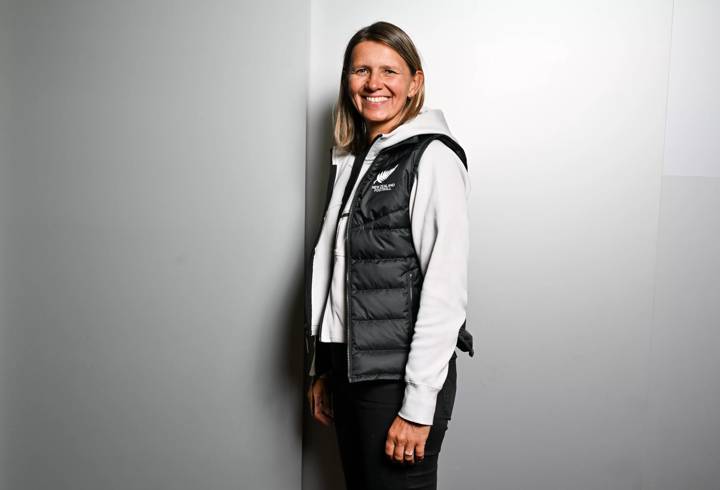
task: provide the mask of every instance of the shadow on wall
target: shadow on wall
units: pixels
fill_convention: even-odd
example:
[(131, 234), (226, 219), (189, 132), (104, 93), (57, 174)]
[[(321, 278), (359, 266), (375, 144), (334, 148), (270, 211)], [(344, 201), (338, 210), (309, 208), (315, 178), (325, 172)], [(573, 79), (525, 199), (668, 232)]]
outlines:
[[(328, 99), (323, 105), (327, 109), (316, 112), (317, 116), (309, 122), (311, 130), (307, 133), (318, 136), (311, 138), (308, 158), (306, 182), (306, 249), (305, 261), (309, 260), (312, 247), (322, 221), (326, 194), (331, 154), (329, 149), (333, 146), (332, 107), (335, 101)], [(327, 427), (314, 420), (311, 416), (305, 393), (303, 393), (303, 489), (324, 490), (339, 490), (345, 487), (334, 427)], [(308, 389), (308, 383), (305, 379), (303, 390)], [(306, 359), (305, 368), (309, 369), (309, 359)]]

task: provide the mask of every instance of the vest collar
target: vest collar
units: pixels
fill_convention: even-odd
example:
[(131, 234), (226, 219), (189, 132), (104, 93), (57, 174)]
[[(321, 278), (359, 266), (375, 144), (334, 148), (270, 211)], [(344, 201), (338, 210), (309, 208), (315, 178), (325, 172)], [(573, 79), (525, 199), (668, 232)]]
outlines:
[[(390, 132), (377, 137), (371, 146), (365, 158), (365, 162), (373, 161), (375, 157), (382, 149), (419, 134), (438, 133), (447, 135), (455, 140), (449, 129), (442, 110), (423, 107), (415, 117), (407, 121)], [(347, 152), (341, 152), (333, 145), (332, 152), (332, 164), (341, 166), (349, 161), (354, 161), (354, 155)]]

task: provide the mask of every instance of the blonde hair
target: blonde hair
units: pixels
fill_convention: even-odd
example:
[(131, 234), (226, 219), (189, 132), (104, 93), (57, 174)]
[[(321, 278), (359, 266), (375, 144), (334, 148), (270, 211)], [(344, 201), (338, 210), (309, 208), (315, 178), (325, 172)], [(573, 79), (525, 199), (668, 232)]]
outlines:
[[(384, 21), (378, 21), (357, 31), (349, 41), (344, 54), (338, 98), (333, 109), (333, 128), (334, 144), (339, 150), (356, 154), (363, 150), (367, 144), (367, 130), (363, 119), (352, 102), (348, 89), (348, 80), (352, 51), (357, 44), (364, 41), (374, 41), (382, 43), (395, 50), (403, 59), (410, 69), (412, 75), (422, 68), (420, 56), (414, 44), (408, 35), (401, 29), (395, 25)], [(416, 116), (423, 106), (425, 89), (423, 80), (415, 95), (407, 100), (401, 114), (400, 124)]]

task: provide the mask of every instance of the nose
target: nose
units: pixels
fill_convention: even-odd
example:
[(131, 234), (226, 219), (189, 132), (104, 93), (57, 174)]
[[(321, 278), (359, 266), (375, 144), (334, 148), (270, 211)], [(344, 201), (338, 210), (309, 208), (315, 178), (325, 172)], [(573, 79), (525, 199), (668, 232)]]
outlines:
[(378, 89), (382, 87), (382, 83), (380, 78), (379, 71), (372, 71), (369, 76), (366, 83), (368, 90), (372, 91)]

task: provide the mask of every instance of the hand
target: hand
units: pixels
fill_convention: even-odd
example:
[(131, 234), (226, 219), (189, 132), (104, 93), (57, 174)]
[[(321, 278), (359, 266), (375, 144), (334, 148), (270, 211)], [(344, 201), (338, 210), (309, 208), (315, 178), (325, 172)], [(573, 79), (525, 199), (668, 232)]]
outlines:
[(425, 444), (430, 432), (431, 426), (420, 424), (406, 420), (397, 415), (388, 431), (385, 449), (385, 453), (392, 461), (401, 462), (405, 461), (411, 464), (422, 461), (424, 458)]
[(327, 426), (331, 425), (333, 416), (334, 416), (330, 402), (330, 394), (328, 382), (326, 378), (320, 377), (314, 379), (307, 393), (311, 413), (314, 419)]

